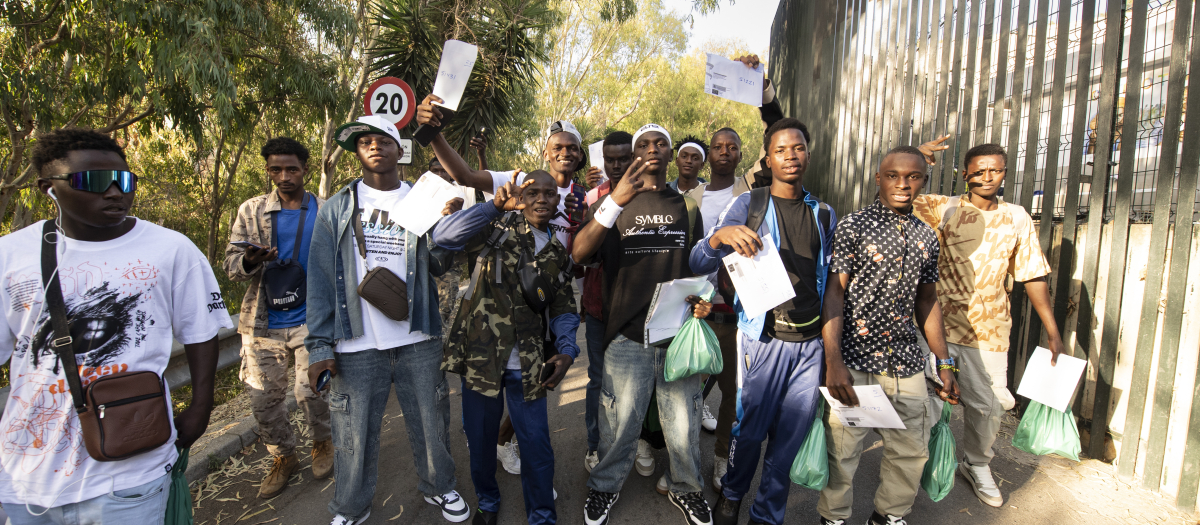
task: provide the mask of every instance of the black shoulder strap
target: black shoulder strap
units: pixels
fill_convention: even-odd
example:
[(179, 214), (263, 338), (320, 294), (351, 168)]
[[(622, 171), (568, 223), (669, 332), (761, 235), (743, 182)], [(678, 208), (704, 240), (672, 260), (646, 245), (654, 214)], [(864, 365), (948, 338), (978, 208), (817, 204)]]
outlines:
[(301, 213), (299, 223), (297, 228), (295, 244), (293, 246), (293, 251), (290, 258), (295, 261), (299, 262), (300, 256), (301, 243), (303, 238), (303, 234), (306, 224), (307, 207), (310, 200), (307, 192), (306, 191), (301, 206)]
[[(469, 285), (463, 296), (464, 301), (470, 301), (476, 288), (482, 272), (482, 268), (487, 260), (488, 255), (505, 241), (511, 232), (512, 225), (517, 215), (515, 212), (510, 212), (502, 216), (497, 227), (488, 238), (476, 259), (476, 263), (472, 273)], [(500, 273), (500, 269), (497, 267), (497, 282), (499, 282)]]
[(86, 411), (86, 406), (73, 348), (73, 343), (57, 270), (57, 260), (56, 245), (59, 238), (53, 221), (46, 221), (43, 228), (41, 261), (42, 277), (45, 293), (45, 305), (49, 310), (53, 333), (50, 343), (63, 368), (76, 411), (81, 413)]
[(745, 225), (749, 229), (756, 232), (762, 223), (766, 214), (770, 195), (770, 187), (759, 187), (751, 190), (750, 195), (750, 203)]

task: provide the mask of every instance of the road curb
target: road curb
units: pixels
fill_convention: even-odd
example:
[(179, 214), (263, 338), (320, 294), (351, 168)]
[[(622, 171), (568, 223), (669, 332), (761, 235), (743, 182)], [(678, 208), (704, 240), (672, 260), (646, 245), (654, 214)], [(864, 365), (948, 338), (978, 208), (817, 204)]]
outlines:
[[(199, 447), (192, 449), (189, 456), (189, 463), (185, 475), (188, 482), (192, 483), (205, 477), (214, 470), (210, 467), (215, 461), (218, 465), (223, 465), (230, 457), (256, 441), (258, 437), (255, 432), (256, 422), (252, 413), (235, 423), (228, 424), (222, 429), (214, 429), (210, 427), (206, 433), (222, 432), (221, 434), (209, 440)], [(293, 395), (286, 395), (285, 400), (288, 413), (298, 409), (298, 405)]]

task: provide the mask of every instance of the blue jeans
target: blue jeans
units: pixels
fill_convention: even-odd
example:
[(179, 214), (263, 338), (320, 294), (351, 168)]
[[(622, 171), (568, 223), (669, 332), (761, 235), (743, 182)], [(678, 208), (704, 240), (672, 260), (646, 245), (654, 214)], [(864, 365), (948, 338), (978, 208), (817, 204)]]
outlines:
[(586, 328), (585, 332), (588, 358), (588, 382), (586, 387), (585, 404), (585, 419), (587, 434), (588, 452), (598, 450), (599, 438), (599, 415), (600, 393), (603, 384), (604, 354), (603, 342), (605, 327), (603, 321), (585, 313)]
[(376, 490), (377, 474), (382, 418), (393, 384), (404, 417), (419, 483), (418, 490), (429, 497), (444, 494), (456, 489), (455, 468), (449, 445), (449, 408), (448, 385), (440, 366), (442, 356), (440, 339), (434, 339), (390, 349), (335, 354), (337, 373), (332, 379), (329, 397), (330, 419), (335, 455), (334, 461), (335, 491), (329, 511), (356, 520), (367, 513)]
[(549, 435), (546, 397), (527, 402), (523, 398), (522, 378), (520, 370), (505, 370), (501, 386), (504, 398), (487, 396), (466, 388), (464, 380), (462, 405), (469, 448), (471, 474), (477, 497), (479, 510), (498, 513), (501, 496), (495, 475), (497, 458), (492, 446), (497, 440), (506, 402), (521, 451), (521, 483), (528, 522), (532, 525), (553, 524), (557, 519), (553, 494), (554, 458)]
[(762, 474), (754, 503), (749, 512), (751, 521), (778, 525), (783, 523), (791, 484), (789, 474), (797, 454), (813, 423), (817, 404), (821, 397), (819, 392), (824, 360), (824, 346), (820, 337), (801, 342), (784, 342), (764, 335), (760, 340), (755, 340), (738, 330), (736, 371), (739, 381), (737, 393), (737, 421), (732, 430), (727, 472), (722, 481), (724, 498), (739, 501), (748, 492), (758, 466), (763, 440), (767, 442)]
[(652, 393), (657, 392), (657, 404), (669, 456), (669, 467), (666, 474), (671, 491), (675, 493), (699, 492), (704, 488), (700, 473), (699, 430), (702, 405), (702, 383), (698, 374), (672, 382), (665, 381), (662, 367), (667, 348), (647, 347), (618, 335), (605, 350), (605, 360), (600, 404), (605, 412), (600, 419), (599, 463), (591, 472), (587, 486), (598, 491), (612, 493), (619, 492), (635, 460), (637, 445)]
[[(4, 502), (4, 509), (8, 514), (8, 518), (13, 525), (100, 525), (108, 523), (137, 524), (152, 524), (163, 523), (169, 494), (170, 474), (168, 473), (159, 478), (140, 486), (119, 490), (77, 503), (67, 504), (47, 509), (38, 506)], [(107, 476), (89, 482), (96, 483), (107, 483)]]

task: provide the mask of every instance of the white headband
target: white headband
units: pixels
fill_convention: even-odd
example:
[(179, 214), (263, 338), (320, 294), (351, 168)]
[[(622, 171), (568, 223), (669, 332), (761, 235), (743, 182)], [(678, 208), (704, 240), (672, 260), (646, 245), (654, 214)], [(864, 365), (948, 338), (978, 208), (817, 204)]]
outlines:
[(635, 148), (639, 137), (644, 134), (650, 132), (657, 132), (663, 134), (668, 141), (669, 147), (673, 147), (670, 135), (665, 128), (657, 124), (649, 123), (638, 129), (633, 136), (632, 143)]
[(706, 162), (706, 153), (703, 147), (696, 143), (692, 142), (686, 142), (680, 146), (679, 150), (680, 152), (685, 148), (689, 147), (693, 148), (700, 153), (702, 158), (702, 162)]

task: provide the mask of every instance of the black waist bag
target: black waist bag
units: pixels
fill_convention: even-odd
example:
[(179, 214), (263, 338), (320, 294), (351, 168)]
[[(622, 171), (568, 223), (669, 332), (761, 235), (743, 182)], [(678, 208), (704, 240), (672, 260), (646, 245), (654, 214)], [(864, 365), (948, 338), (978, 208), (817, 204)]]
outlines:
[[(307, 288), (307, 274), (299, 260), (299, 255), (306, 221), (308, 198), (307, 192), (302, 206), (299, 224), (296, 234), (296, 239), (290, 259), (267, 262), (263, 270), (262, 278), (268, 309), (278, 311), (289, 311), (303, 306), (306, 302)], [(278, 246), (278, 220), (277, 213), (273, 218), (273, 234), (275, 238), (275, 246)]]
[(537, 262), (527, 243), (527, 239), (523, 236), (518, 236), (518, 243), (521, 247), (522, 253), (517, 274), (521, 290), (527, 305), (536, 313), (543, 314), (550, 303), (554, 289), (551, 279), (537, 266)]

